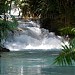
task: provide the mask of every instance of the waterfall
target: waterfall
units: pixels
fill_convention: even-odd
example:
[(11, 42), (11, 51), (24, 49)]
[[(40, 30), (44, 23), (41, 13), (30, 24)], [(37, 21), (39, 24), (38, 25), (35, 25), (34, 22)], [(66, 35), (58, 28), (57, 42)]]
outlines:
[(10, 50), (13, 51), (17, 51), (31, 49), (35, 50), (36, 49), (49, 50), (47, 49), (51, 50), (53, 49), (56, 50), (58, 49), (59, 51), (62, 47), (61, 44), (62, 46), (64, 41), (65, 44), (68, 44), (68, 42), (64, 40), (64, 38), (60, 36), (57, 36), (52, 32), (49, 33), (49, 31), (43, 28), (42, 27), (41, 29), (39, 24), (32, 21), (25, 21), (27, 22), (17, 21), (19, 22), (18, 29), (19, 30), (14, 31), (14, 35), (12, 36), (11, 34), (6, 41), (5, 40), (4, 46)]

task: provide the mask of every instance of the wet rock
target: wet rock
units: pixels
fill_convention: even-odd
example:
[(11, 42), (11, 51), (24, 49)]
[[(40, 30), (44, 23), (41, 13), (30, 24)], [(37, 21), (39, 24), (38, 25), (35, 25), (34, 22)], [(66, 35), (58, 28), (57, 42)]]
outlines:
[(6, 48), (0, 47), (0, 52), (9, 52), (10, 50)]

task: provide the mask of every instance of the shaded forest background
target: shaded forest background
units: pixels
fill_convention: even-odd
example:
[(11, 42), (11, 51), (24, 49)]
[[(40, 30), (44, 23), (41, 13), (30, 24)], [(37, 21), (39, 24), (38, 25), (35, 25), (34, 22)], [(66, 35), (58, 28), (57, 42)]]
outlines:
[(24, 17), (29, 16), (27, 17), (32, 16), (33, 18), (37, 17), (37, 19), (40, 15), (40, 19), (41, 27), (42, 27), (49, 30), (50, 31), (56, 32), (56, 34), (59, 34), (59, 29), (63, 28), (64, 27), (75, 27), (75, 0), (4, 0), (0, 0), (0, 14), (6, 13), (9, 9), (11, 12), (11, 5), (13, 1), (14, 1), (15, 6), (20, 8), (22, 13), (22, 17)]

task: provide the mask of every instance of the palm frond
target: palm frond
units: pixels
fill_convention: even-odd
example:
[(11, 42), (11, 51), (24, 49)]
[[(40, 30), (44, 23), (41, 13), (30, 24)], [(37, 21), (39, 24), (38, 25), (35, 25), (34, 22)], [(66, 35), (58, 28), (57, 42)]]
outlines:
[(65, 45), (66, 46), (62, 46), (63, 48), (61, 52), (56, 58), (54, 63), (56, 63), (60, 65), (72, 65), (73, 61), (75, 61), (75, 49), (72, 44), (72, 42), (69, 46)]

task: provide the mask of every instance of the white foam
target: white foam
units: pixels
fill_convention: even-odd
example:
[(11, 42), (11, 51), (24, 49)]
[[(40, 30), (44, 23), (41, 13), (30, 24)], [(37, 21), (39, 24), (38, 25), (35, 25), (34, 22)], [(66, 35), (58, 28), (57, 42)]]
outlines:
[[(22, 31), (19, 31), (15, 32), (13, 40), (12, 38), (11, 40), (10, 35), (7, 40), (4, 44), (6, 48), (10, 49), (12, 52), (13, 50), (16, 51), (24, 49), (44, 49), (42, 50), (46, 49), (44, 50), (51, 49), (60, 49), (63, 47), (60, 45), (64, 45), (63, 42), (68, 45), (68, 42), (63, 39), (63, 37), (59, 36), (55, 36), (55, 34), (53, 32), (49, 33), (49, 31), (45, 29), (41, 28), (43, 29), (40, 29), (40, 26), (36, 25), (38, 24), (33, 22), (34, 21), (31, 21), (27, 22), (25, 23), (27, 24), (23, 23), (25, 24), (20, 24), (19, 27), (20, 29), (21, 27)], [(30, 27), (29, 25), (34, 25)], [(28, 27), (27, 25), (28, 23)], [(11, 41), (12, 40), (14, 41)]]

